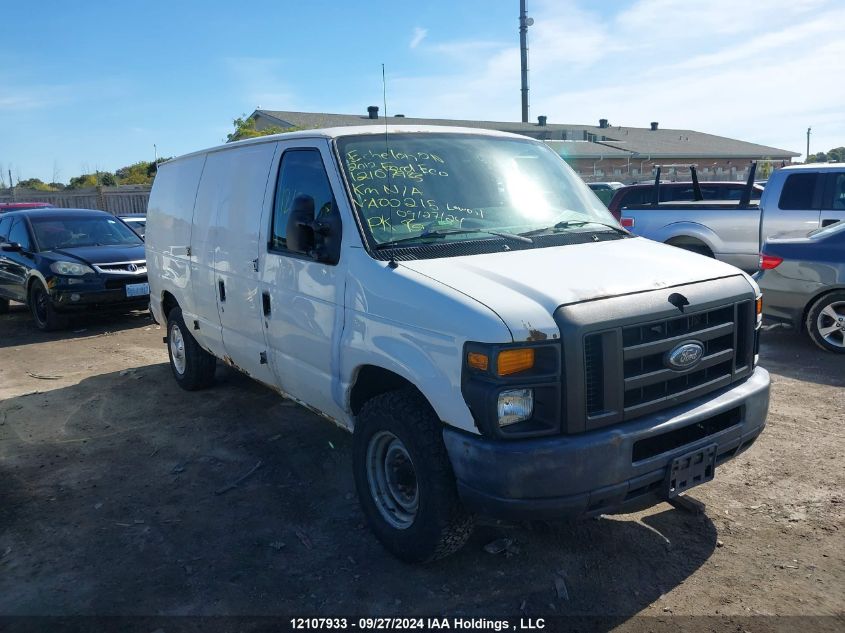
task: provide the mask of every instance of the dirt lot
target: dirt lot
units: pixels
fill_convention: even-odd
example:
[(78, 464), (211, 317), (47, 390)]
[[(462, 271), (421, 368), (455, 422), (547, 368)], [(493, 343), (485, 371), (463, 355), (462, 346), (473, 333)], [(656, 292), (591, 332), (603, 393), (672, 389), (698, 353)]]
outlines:
[[(179, 390), (171, 376), (161, 330), (142, 315), (80, 320), (66, 333), (44, 334), (36, 332), (22, 306), (0, 318), (0, 614), (201, 615), (440, 615), (500, 616), (610, 613), (621, 624), (635, 615), (838, 615), (841, 627), (845, 589), (845, 388), (844, 359), (817, 351), (805, 338), (779, 331), (765, 333), (761, 363), (773, 373), (772, 407), (766, 432), (751, 450), (718, 470), (716, 480), (692, 493), (707, 506), (699, 517), (662, 504), (646, 512), (553, 527), (484, 525), (459, 555), (425, 567), (407, 567), (385, 553), (363, 523), (350, 474), (350, 439), (345, 433), (233, 371), (220, 366), (216, 388), (195, 394)], [(514, 539), (513, 552), (495, 556), (483, 546), (502, 536)], [(260, 467), (235, 488), (224, 489), (260, 463)]]

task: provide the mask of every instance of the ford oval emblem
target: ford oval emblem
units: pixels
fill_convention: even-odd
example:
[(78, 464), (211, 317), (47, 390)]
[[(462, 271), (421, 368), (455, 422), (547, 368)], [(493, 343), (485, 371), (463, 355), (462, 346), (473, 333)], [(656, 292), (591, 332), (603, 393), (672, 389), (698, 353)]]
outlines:
[(704, 354), (704, 348), (701, 343), (694, 341), (688, 341), (680, 344), (669, 351), (665, 359), (666, 363), (670, 368), (678, 370), (686, 370), (695, 366), (702, 358)]

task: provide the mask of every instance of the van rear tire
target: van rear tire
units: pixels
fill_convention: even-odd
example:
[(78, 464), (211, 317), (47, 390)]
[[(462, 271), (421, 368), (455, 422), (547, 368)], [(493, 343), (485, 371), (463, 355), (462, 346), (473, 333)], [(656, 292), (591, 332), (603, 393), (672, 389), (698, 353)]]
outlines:
[(365, 403), (358, 417), (353, 436), (353, 473), (360, 504), (371, 528), (383, 545), (396, 557), (407, 562), (422, 563), (445, 557), (459, 550), (466, 542), (473, 530), (473, 517), (463, 508), (457, 492), (454, 475), (442, 437), (442, 423), (422, 395), (414, 389), (408, 388), (379, 395)]
[(191, 334), (186, 325), (180, 308), (173, 308), (168, 315), (167, 346), (172, 372), (179, 386), (186, 390), (191, 391), (207, 388), (213, 384), (216, 365), (216, 358), (201, 347)]

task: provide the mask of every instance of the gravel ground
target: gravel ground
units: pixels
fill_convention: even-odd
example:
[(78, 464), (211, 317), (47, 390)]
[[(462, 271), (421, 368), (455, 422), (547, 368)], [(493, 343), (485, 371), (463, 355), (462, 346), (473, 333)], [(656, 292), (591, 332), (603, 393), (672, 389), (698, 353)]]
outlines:
[[(67, 333), (37, 333), (22, 305), (13, 305), (11, 314), (0, 317), (0, 615), (461, 615), (490, 618), (499, 616), (610, 615), (614, 626), (636, 616), (719, 615), (716, 628), (734, 631), (743, 615), (839, 616), (821, 622), (842, 627), (845, 590), (845, 469), (845, 361), (814, 348), (805, 337), (778, 330), (764, 333), (760, 362), (773, 373), (772, 404), (766, 431), (752, 449), (718, 469), (716, 479), (690, 495), (707, 505), (700, 516), (661, 504), (644, 512), (557, 526), (484, 524), (460, 554), (426, 567), (410, 567), (387, 555), (366, 527), (353, 492), (348, 435), (227, 367), (218, 367), (218, 385), (205, 392), (185, 393), (171, 377), (161, 330), (143, 314), (79, 319)], [(493, 556), (483, 546), (501, 537), (513, 540), (508, 552)]]

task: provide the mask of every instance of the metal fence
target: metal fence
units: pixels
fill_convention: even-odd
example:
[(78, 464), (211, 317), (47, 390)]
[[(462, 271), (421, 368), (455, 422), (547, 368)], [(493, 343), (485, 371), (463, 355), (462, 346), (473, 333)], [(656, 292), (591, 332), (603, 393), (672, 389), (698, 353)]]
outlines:
[(46, 191), (16, 188), (0, 190), (0, 203), (9, 202), (46, 202), (56, 207), (96, 209), (107, 211), (115, 215), (145, 214), (151, 188), (149, 185), (121, 185), (110, 187), (104, 186), (71, 190), (53, 191)]

